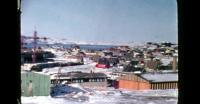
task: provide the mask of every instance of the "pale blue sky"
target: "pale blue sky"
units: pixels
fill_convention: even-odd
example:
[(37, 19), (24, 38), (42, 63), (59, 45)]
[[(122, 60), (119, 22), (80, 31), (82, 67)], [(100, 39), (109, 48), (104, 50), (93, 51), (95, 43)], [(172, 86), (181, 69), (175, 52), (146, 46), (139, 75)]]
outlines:
[(22, 0), (21, 28), (22, 35), (32, 35), (35, 26), (40, 36), (47, 36), (53, 38), (63, 38), (75, 40), (86, 41), (108, 41), (127, 42), (131, 42), (160, 41), (164, 41), (177, 42), (178, 33), (177, 32), (177, 7), (176, 0)]

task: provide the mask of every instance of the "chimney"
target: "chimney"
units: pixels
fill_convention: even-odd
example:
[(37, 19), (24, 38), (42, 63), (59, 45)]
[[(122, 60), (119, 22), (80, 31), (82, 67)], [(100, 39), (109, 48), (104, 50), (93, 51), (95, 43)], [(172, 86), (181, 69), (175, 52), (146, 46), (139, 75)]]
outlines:
[(177, 56), (174, 56), (173, 59), (172, 69), (175, 71), (177, 70)]

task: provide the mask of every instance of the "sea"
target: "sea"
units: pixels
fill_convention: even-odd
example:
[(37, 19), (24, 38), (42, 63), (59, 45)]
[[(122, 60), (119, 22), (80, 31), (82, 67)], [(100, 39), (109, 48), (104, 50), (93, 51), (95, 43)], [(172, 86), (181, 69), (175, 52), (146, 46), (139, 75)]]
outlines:
[[(97, 45), (83, 44), (38, 44), (37, 47), (57, 47), (66, 48), (70, 48), (76, 45), (77, 45), (81, 48), (79, 49), (90, 50), (101, 50), (113, 47), (117, 47), (117, 45)], [(28, 44), (24, 45), (24, 47), (29, 48), (33, 48), (33, 44)]]

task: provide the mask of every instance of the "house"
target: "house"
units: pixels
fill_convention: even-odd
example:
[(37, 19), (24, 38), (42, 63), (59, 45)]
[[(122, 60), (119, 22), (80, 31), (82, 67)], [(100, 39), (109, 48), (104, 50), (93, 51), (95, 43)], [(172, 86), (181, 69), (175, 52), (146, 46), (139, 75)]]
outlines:
[(80, 55), (69, 55), (71, 56), (67, 56), (65, 57), (66, 61), (70, 62), (79, 63), (83, 63), (83, 57)]
[(70, 83), (78, 83), (82, 86), (88, 88), (86, 87), (91, 88), (106, 88), (107, 86), (107, 80), (108, 76), (107, 78), (106, 74), (102, 73), (96, 73), (90, 72), (92, 73), (75, 72), (67, 72), (69, 73), (64, 73), (57, 75), (53, 76), (51, 79), (51, 83), (54, 84), (58, 82), (65, 82), (63, 81)]
[(106, 58), (101, 58), (98, 60), (98, 64), (96, 64), (96, 67), (99, 68), (110, 68), (110, 63), (108, 59)]
[(151, 90), (158, 89), (177, 89), (178, 87), (178, 73), (149, 73), (141, 74), (137, 75), (137, 74), (130, 73), (130, 74), (125, 75), (121, 77), (117, 80), (117, 88), (121, 89), (136, 90), (148, 90), (153, 89)]

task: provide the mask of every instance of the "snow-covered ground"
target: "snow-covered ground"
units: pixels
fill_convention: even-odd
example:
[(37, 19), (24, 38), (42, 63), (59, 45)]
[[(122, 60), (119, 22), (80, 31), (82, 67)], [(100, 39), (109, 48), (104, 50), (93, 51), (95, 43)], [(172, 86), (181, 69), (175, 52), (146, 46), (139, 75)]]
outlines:
[(87, 62), (87, 64), (74, 66), (70, 66), (62, 67), (61, 70), (60, 67), (46, 68), (45, 67), (41, 73), (52, 74), (58, 73), (59, 68), (60, 69), (63, 74), (64, 73), (75, 71), (79, 71), (89, 73), (91, 71), (96, 72), (96, 73), (100, 72), (104, 73), (112, 71), (113, 68), (108, 68), (102, 69), (104, 68), (97, 68), (94, 66), (98, 63), (92, 62)]
[[(111, 89), (106, 90), (108, 91), (96, 91), (96, 93), (92, 95), (87, 96), (88, 98), (89, 99), (84, 101), (80, 99), (82, 98), (77, 98), (78, 96), (75, 97), (78, 99), (72, 99), (71, 97), (59, 98), (53, 98), (49, 96), (43, 96), (25, 97), (21, 97), (22, 103), (23, 104), (177, 104), (178, 98), (178, 90), (158, 90), (140, 91), (130, 91), (120, 90), (122, 91)], [(79, 96), (82, 97), (84, 96)]]
[[(104, 91), (93, 91), (96, 92), (91, 95), (87, 93), (81, 93), (69, 94), (61, 98), (57, 98), (49, 96), (43, 96), (25, 97), (21, 96), (22, 104), (177, 104), (178, 98), (178, 90), (158, 90), (138, 91), (117, 90), (110, 88), (109, 88)], [(105, 69), (97, 68), (95, 67), (96, 63), (95, 63), (90, 60), (86, 60), (85, 58), (85, 64), (83, 65), (72, 66), (62, 67), (60, 72), (64, 73), (74, 71), (90, 72), (91, 70), (94, 72), (99, 72), (108, 73), (113, 69), (111, 68)], [(59, 67), (56, 67), (52, 68), (44, 68), (42, 73), (51, 74), (58, 73)], [(56, 54), (57, 59), (62, 58), (63, 58), (63, 56), (64, 52), (60, 51), (59, 52), (55, 52)], [(165, 63), (169, 63), (168, 59), (163, 61), (168, 61)], [(78, 86), (74, 85), (72, 85), (76, 87)]]

